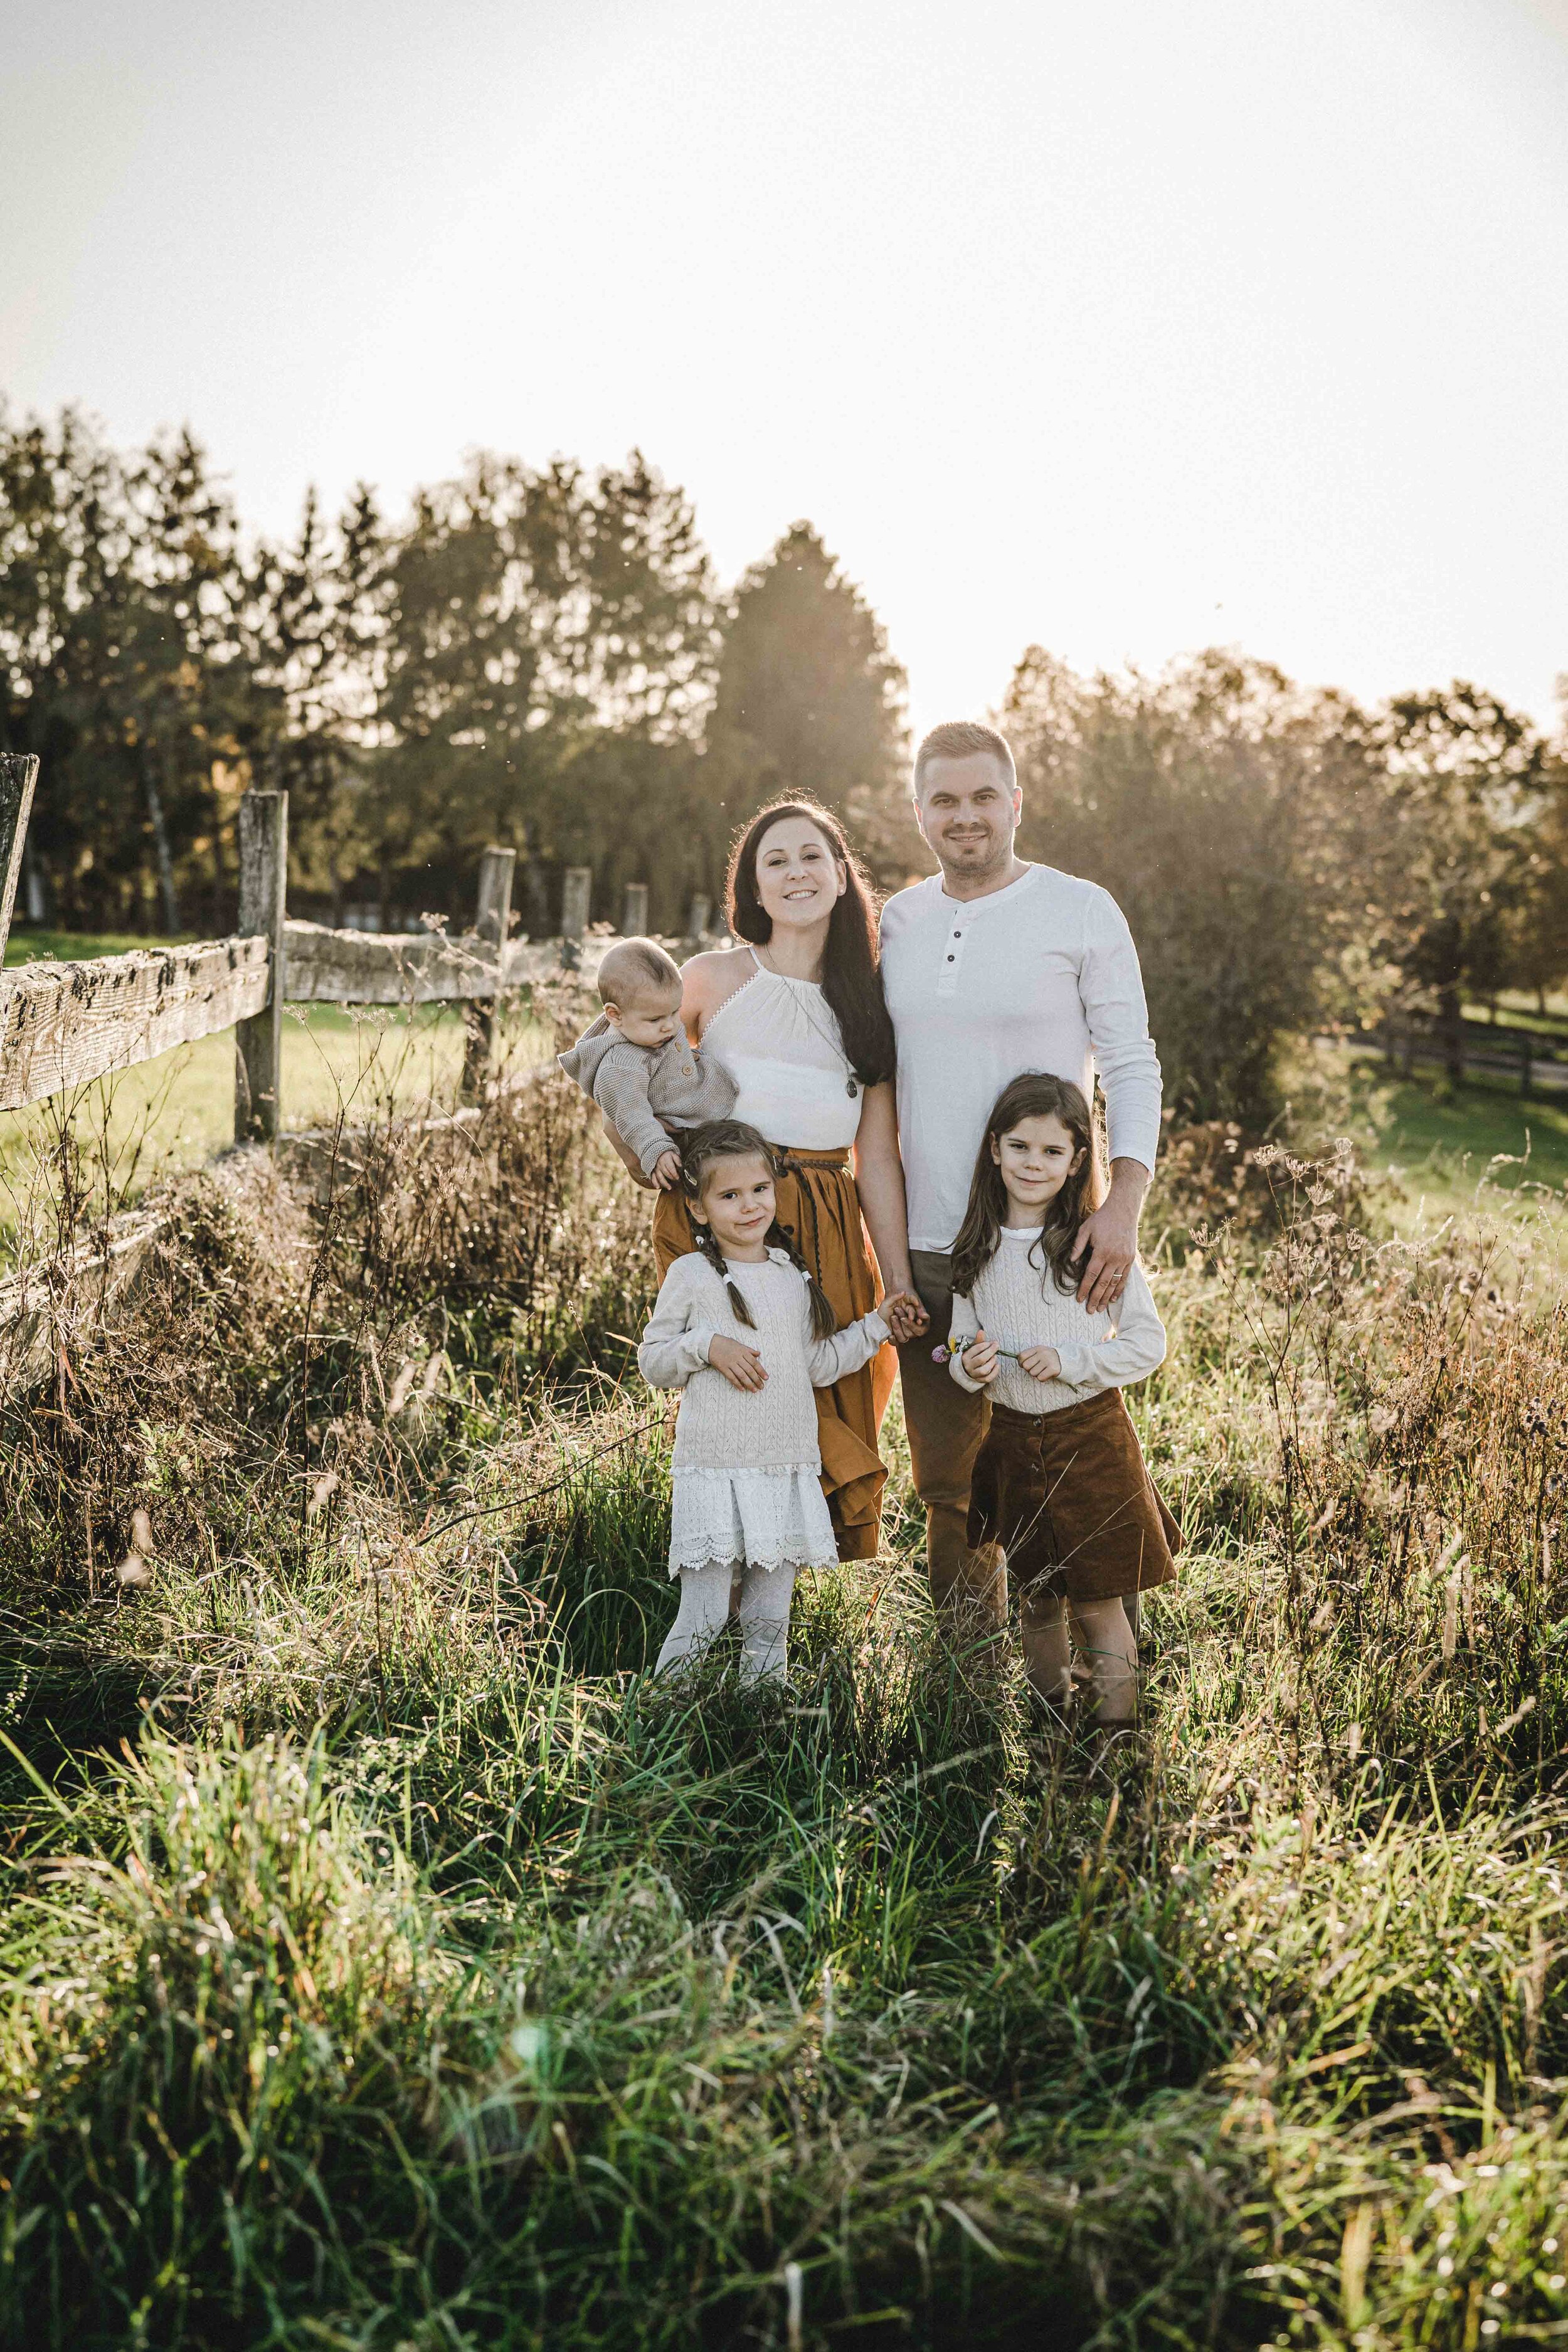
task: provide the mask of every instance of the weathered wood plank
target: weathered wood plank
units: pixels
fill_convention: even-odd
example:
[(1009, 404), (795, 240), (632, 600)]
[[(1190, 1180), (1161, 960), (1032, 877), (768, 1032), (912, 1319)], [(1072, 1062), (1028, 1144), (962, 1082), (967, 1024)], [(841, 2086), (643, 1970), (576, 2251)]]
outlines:
[(56, 1370), (60, 1349), (85, 1342), (112, 1304), (126, 1294), (153, 1242), (171, 1222), (167, 1212), (137, 1210), (113, 1219), (105, 1235), (43, 1262), (26, 1266), (0, 1285), (0, 1394), (37, 1386)]
[(38, 962), (16, 968), (0, 980), (0, 1110), (12, 1110), (231, 1026), (266, 1004), (269, 983), (269, 951), (265, 937), (237, 938), (130, 953), (77, 963)]
[[(286, 988), (289, 1001), (401, 1005), (486, 999), (561, 973), (563, 967), (559, 942), (510, 940), (498, 982), (494, 948), (471, 934), (416, 936), (342, 931), (290, 919), (286, 926)], [(581, 971), (595, 971), (609, 940), (592, 935), (584, 944)]]
[(268, 942), (269, 984), (264, 1003), (237, 1030), (235, 1082), (235, 1142), (275, 1141), (281, 1121), (281, 1016), (286, 990), (285, 909), (288, 850), (288, 795), (251, 790), (243, 796), (238, 809), (239, 877), (239, 929), (243, 934), (263, 936)]
[(0, 963), (4, 958), (22, 865), (27, 826), (39, 765), (37, 756), (7, 753), (0, 755)]
[(285, 925), (286, 991), (289, 1001), (395, 1005), (461, 1001), (497, 993), (498, 981), (495, 947), (472, 937), (384, 935), (336, 929), (291, 919)]

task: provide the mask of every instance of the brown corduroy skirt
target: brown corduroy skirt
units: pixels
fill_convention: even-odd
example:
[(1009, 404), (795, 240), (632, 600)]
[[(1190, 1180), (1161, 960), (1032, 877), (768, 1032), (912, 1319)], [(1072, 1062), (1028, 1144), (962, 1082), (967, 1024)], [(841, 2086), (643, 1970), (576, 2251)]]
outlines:
[(1070, 1601), (1096, 1601), (1159, 1586), (1174, 1578), (1173, 1554), (1181, 1548), (1181, 1530), (1152, 1483), (1120, 1390), (1109, 1389), (1074, 1406), (1033, 1416), (993, 1404), (989, 1428), (973, 1470), (967, 1534), (970, 1545), (1001, 1544), (1014, 1580), (1061, 1594)]
[[(840, 1328), (857, 1320), (876, 1306), (879, 1273), (865, 1228), (848, 1151), (807, 1151), (774, 1147), (785, 1166), (777, 1187), (778, 1217), (830, 1302)], [(872, 1559), (879, 1549), (885, 1468), (877, 1453), (878, 1435), (897, 1372), (896, 1351), (885, 1345), (865, 1368), (816, 1394), (823, 1483), (841, 1559)], [(652, 1221), (656, 1267), (661, 1282), (671, 1262), (695, 1248), (686, 1205), (678, 1192), (663, 1192), (658, 1198)]]

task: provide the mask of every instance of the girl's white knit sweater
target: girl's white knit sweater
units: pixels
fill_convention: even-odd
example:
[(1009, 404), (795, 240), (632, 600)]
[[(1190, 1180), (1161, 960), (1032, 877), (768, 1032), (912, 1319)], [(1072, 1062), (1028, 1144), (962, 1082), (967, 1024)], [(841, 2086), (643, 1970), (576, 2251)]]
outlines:
[[(959, 1386), (973, 1393), (981, 1388), (963, 1370), (960, 1349), (981, 1329), (1005, 1351), (995, 1377), (984, 1389), (991, 1400), (1018, 1412), (1038, 1415), (1079, 1403), (1104, 1389), (1139, 1381), (1157, 1368), (1166, 1355), (1166, 1336), (1142, 1269), (1134, 1264), (1121, 1301), (1110, 1311), (1089, 1312), (1072, 1293), (1063, 1293), (1031, 1245), (1038, 1240), (1037, 1229), (1003, 1228), (997, 1251), (974, 1285), (972, 1297), (953, 1297), (950, 1372)], [(1056, 1349), (1061, 1360), (1060, 1376), (1043, 1382), (1034, 1379), (1014, 1360), (1018, 1353), (1041, 1344)]]
[[(829, 1386), (865, 1365), (889, 1338), (888, 1326), (875, 1310), (824, 1340), (812, 1338), (807, 1279), (783, 1251), (773, 1248), (763, 1264), (727, 1262), (725, 1270), (752, 1310), (752, 1328), (738, 1321), (717, 1270), (697, 1252), (675, 1259), (666, 1276), (637, 1354), (642, 1375), (653, 1387), (683, 1389), (673, 1455), (674, 1471), (806, 1468), (821, 1471), (813, 1388)], [(737, 1391), (709, 1362), (709, 1346), (718, 1335), (735, 1339), (758, 1350), (770, 1376), (761, 1391)]]

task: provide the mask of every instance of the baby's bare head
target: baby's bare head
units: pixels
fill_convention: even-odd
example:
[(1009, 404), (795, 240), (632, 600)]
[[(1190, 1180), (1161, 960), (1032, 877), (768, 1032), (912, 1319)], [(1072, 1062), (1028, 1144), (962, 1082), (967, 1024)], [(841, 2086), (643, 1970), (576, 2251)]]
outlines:
[(607, 951), (599, 967), (597, 986), (606, 1018), (628, 1043), (651, 1049), (667, 1045), (678, 1031), (682, 986), (679, 966), (658, 942), (647, 938), (621, 940)]

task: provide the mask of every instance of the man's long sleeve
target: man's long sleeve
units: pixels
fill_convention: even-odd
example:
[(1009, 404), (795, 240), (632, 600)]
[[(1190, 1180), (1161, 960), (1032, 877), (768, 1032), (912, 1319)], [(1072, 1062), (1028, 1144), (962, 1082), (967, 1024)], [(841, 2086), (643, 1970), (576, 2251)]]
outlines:
[(1110, 1156), (1132, 1159), (1153, 1171), (1161, 1132), (1162, 1076), (1156, 1051), (1149, 1031), (1147, 1007), (1138, 955), (1126, 919), (1110, 894), (1097, 888), (1087, 908), (1079, 989), (1106, 1104)]

